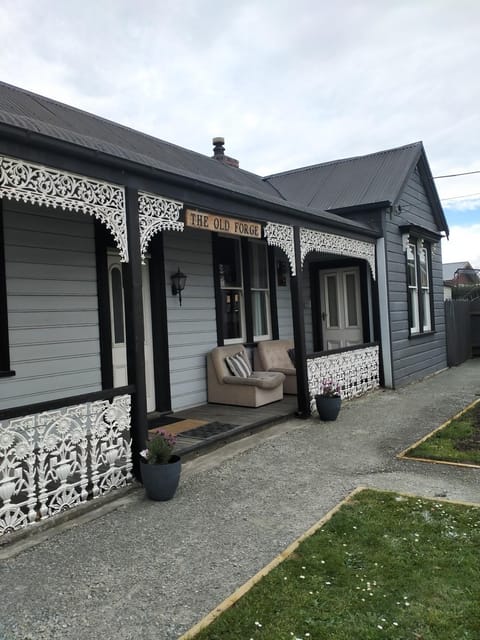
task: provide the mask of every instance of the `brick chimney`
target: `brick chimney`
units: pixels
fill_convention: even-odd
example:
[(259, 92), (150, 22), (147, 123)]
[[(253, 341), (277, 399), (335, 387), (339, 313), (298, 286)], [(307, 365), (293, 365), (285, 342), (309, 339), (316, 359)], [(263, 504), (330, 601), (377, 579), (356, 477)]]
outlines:
[(224, 145), (225, 141), (223, 137), (215, 137), (212, 141), (214, 148), (214, 155), (211, 157), (227, 165), (235, 168), (239, 168), (239, 161), (229, 156), (225, 155), (225, 149)]

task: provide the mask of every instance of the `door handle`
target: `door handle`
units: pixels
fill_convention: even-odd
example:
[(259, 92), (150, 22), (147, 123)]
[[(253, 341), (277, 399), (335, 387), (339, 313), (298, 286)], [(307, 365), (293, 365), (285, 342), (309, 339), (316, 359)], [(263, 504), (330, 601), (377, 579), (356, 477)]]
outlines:
[(326, 312), (322, 312), (321, 315), (322, 320), (325, 321), (327, 317), (327, 316)]

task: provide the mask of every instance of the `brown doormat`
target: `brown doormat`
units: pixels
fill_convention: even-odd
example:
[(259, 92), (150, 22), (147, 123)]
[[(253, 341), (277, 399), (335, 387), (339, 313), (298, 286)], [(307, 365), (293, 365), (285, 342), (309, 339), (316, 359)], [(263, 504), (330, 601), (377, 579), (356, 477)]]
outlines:
[(172, 434), (177, 434), (206, 425), (208, 422), (204, 420), (186, 419), (168, 425), (155, 427), (148, 430), (150, 434), (155, 434), (157, 431), (162, 430), (166, 431)]

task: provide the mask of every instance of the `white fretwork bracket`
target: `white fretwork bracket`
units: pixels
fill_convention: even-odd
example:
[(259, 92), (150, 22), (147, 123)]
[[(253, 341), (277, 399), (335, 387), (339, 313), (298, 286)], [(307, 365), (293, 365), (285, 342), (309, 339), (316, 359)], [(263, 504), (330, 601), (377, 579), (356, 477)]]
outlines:
[(184, 223), (179, 221), (180, 212), (183, 206), (183, 203), (150, 193), (142, 192), (138, 193), (141, 254), (143, 263), (151, 238), (157, 233), (164, 230), (184, 231)]
[(353, 239), (338, 235), (301, 228), (300, 232), (301, 260), (302, 266), (308, 253), (313, 252), (333, 254), (363, 259), (367, 261), (370, 267), (373, 279), (376, 279), (375, 254), (375, 245), (369, 242)]
[(264, 229), (264, 234), (268, 245), (280, 248), (286, 255), (289, 261), (292, 276), (296, 276), (294, 237), (294, 231), (292, 226), (269, 222)]
[(120, 186), (64, 171), (0, 155), (0, 197), (50, 207), (92, 215), (106, 226), (112, 234), (120, 254), (121, 262), (128, 262), (128, 250), (126, 220), (125, 195), (124, 188)]

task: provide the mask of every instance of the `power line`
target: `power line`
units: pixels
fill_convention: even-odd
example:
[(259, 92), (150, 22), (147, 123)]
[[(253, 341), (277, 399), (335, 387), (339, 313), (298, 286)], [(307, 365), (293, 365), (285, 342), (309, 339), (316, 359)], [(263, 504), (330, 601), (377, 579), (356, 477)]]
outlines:
[(466, 194), (458, 196), (445, 198), (441, 199), (442, 202), (445, 201), (449, 200), (466, 198), (475, 196), (480, 195), (480, 192), (475, 192), (477, 193)]
[(447, 178), (461, 176), (475, 174), (480, 173), (480, 170), (474, 170), (474, 171), (452, 174), (441, 175), (437, 176), (433, 176), (434, 179)]

